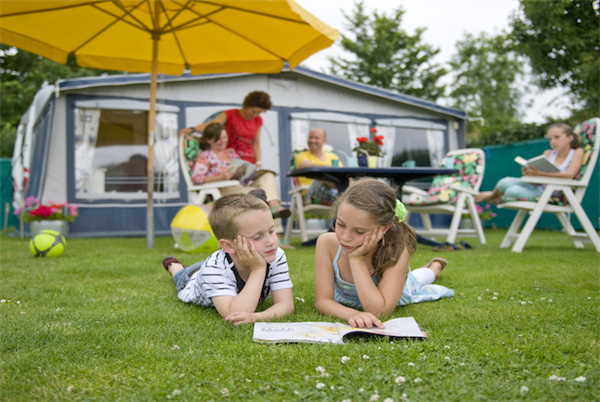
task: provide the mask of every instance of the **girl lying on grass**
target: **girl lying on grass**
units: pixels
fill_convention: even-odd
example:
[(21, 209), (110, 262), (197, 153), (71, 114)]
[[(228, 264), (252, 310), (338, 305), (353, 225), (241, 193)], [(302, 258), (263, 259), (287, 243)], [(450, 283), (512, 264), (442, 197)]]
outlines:
[(403, 204), (397, 200), (395, 189), (375, 179), (368, 178), (356, 181), (337, 199), (333, 207), (332, 216), (336, 218), (335, 233), (325, 233), (317, 239), (315, 260), (315, 307), (322, 315), (332, 315), (347, 321), (351, 326), (370, 328), (374, 325), (380, 328), (385, 328), (379, 317), (391, 314), (396, 306), (454, 296), (453, 290), (432, 284), (448, 262), (441, 258), (433, 258), (427, 266), (410, 272), (409, 259), (416, 249), (416, 235), (413, 228), (403, 221), (406, 211)]

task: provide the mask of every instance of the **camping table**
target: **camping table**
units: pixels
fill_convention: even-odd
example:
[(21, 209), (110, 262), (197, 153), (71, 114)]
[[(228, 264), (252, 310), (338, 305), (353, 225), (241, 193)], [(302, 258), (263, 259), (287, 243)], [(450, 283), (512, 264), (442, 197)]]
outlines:
[(428, 167), (415, 167), (411, 168), (407, 167), (371, 168), (365, 167), (331, 167), (319, 166), (296, 169), (287, 172), (287, 176), (292, 177), (300, 176), (315, 179), (327, 181), (334, 183), (340, 193), (346, 190), (349, 184), (350, 178), (365, 177), (385, 178), (389, 179), (391, 184), (398, 187), (398, 198), (401, 199), (402, 195), (402, 187), (406, 182), (430, 176), (446, 174), (455, 174), (460, 171), (456, 169), (452, 169)]

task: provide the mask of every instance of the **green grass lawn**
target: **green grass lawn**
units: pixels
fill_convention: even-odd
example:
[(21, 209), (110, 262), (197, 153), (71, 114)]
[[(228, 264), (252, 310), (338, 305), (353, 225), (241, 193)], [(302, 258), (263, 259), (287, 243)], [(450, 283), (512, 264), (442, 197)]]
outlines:
[[(174, 254), (189, 265), (206, 256), (175, 251), (172, 238), (157, 238), (155, 248), (147, 251), (145, 238), (125, 239), (69, 239), (66, 255), (59, 258), (32, 258), (26, 240), (4, 236), (0, 237), (0, 318), (0, 401), (116, 401), (194, 400), (211, 401), (408, 401), (591, 401), (600, 399), (599, 331), (600, 301), (600, 255), (589, 245), (577, 251), (563, 233), (535, 231), (521, 255), (499, 247), (505, 230), (486, 230), (488, 245), (478, 245), (474, 239), (466, 239), (475, 249), (443, 253), (450, 263), (436, 283), (455, 289), (455, 298), (397, 308), (392, 317), (413, 316), (430, 338), (422, 341), (357, 340), (344, 345), (286, 344), (272, 345), (252, 343), (252, 325), (233, 328), (213, 310), (179, 302), (173, 282), (160, 263), (165, 255)], [(321, 317), (314, 309), (313, 285), (314, 247), (287, 252), (296, 298), (296, 312), (287, 321), (336, 321), (331, 317)], [(429, 247), (420, 246), (410, 263), (413, 268), (426, 264), (435, 254)], [(351, 359), (343, 365), (341, 360), (345, 355)]]

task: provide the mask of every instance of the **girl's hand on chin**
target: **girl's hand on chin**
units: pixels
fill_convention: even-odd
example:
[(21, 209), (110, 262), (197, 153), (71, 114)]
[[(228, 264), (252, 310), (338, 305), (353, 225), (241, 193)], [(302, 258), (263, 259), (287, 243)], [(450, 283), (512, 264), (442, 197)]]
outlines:
[(349, 258), (363, 258), (372, 251), (375, 250), (379, 242), (382, 238), (385, 231), (383, 226), (379, 226), (370, 233), (366, 235), (364, 239), (363, 244), (348, 254)]

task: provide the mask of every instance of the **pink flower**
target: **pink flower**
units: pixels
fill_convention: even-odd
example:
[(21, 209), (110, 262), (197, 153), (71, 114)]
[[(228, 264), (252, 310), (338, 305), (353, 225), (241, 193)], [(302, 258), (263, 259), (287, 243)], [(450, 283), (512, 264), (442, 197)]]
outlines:
[(27, 207), (31, 207), (36, 203), (39, 201), (32, 196), (25, 198), (25, 206)]

